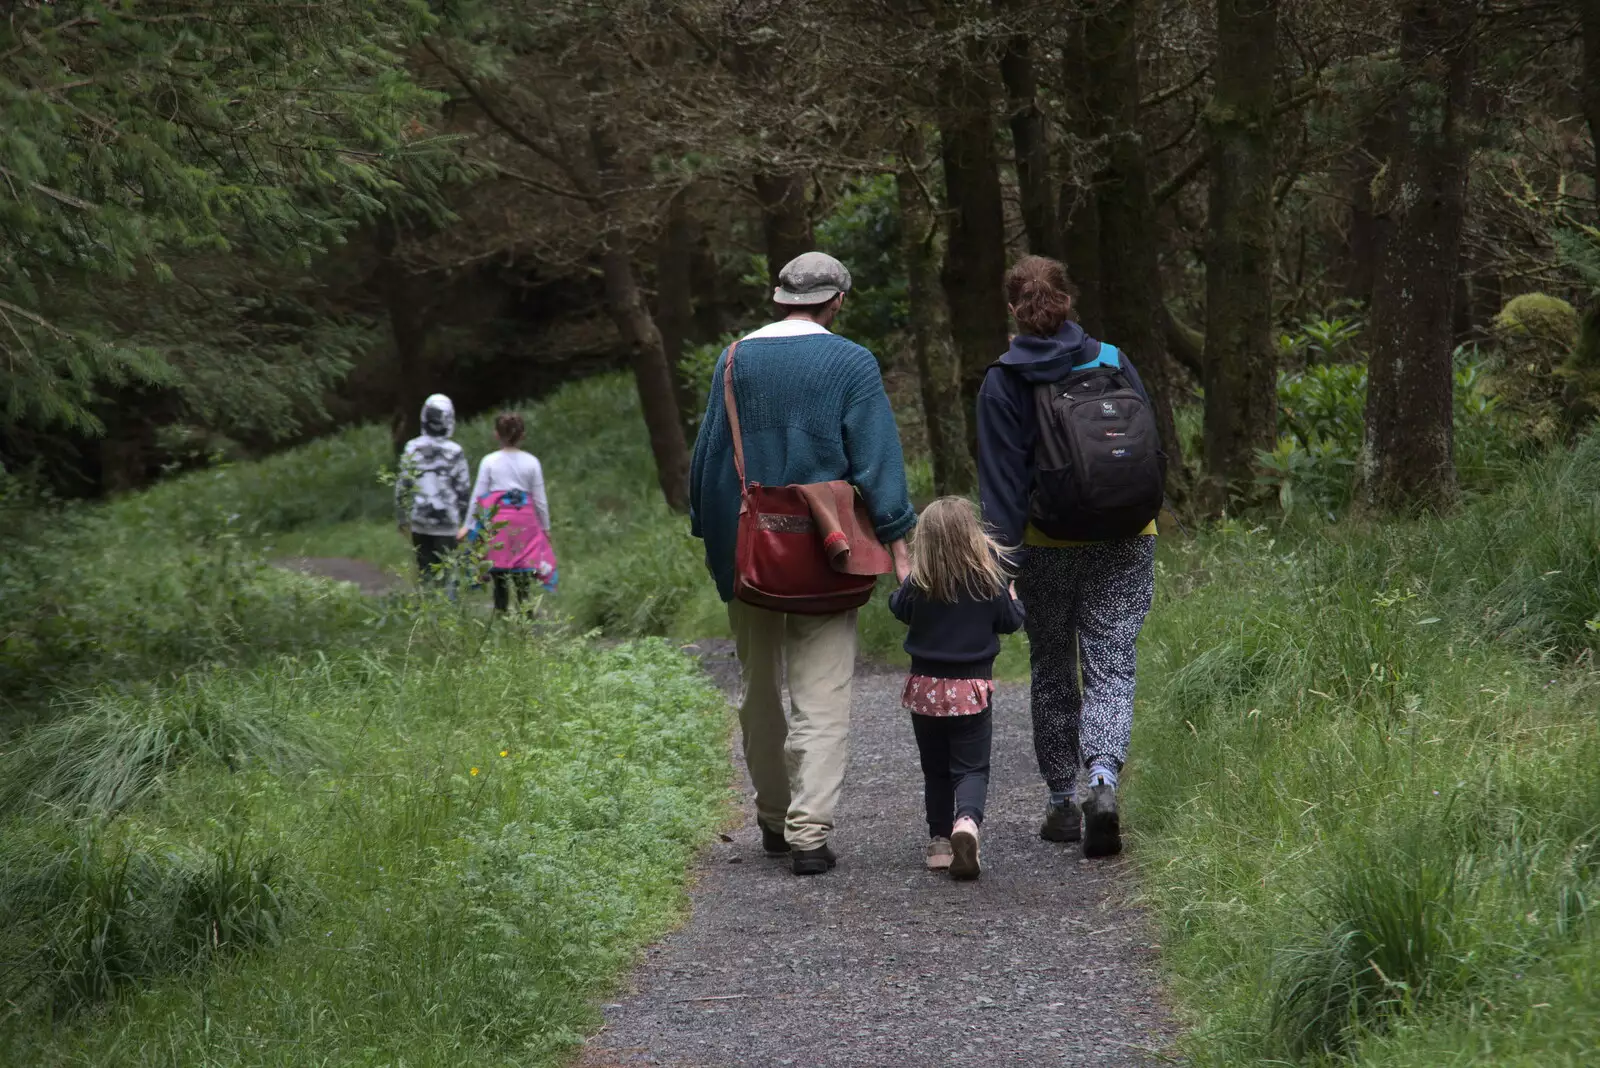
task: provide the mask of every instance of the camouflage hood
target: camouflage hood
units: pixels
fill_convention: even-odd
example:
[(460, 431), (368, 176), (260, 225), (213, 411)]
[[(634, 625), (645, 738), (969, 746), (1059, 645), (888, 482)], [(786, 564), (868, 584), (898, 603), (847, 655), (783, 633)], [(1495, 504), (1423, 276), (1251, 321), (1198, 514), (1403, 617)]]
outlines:
[(443, 394), (432, 394), (424, 403), (421, 414), (421, 428), (425, 436), (448, 439), (453, 435), (455, 423), (455, 414), (452, 400)]

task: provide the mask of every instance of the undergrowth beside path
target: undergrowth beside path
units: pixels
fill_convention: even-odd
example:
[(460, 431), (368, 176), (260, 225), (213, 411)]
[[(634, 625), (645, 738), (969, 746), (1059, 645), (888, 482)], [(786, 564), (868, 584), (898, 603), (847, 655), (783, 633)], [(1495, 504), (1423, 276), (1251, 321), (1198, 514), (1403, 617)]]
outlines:
[(1168, 551), (1141, 651), (1140, 705), (1130, 797), (1146, 894), (1163, 928), (1167, 963), (1197, 1031), (1189, 1044), (1198, 1064), (1582, 1065), (1600, 1062), (1600, 686), (1592, 657), (1600, 598), (1600, 440), (1594, 439), (1452, 517), (1404, 524), (1271, 530), (1231, 523)]
[[(195, 736), (148, 774), (136, 802), (114, 814), (99, 805), (103, 769), (69, 750), (52, 766), (53, 783), (78, 779), (76, 816), (15, 795), (0, 831), (0, 908), (7, 914), (1, 1046), (6, 1064), (553, 1064), (599, 1020), (592, 1004), (634, 954), (681, 914), (685, 865), (723, 811), (727, 785), (724, 702), (679, 651), (652, 641), (605, 650), (567, 641), (536, 643), (447, 614), (423, 619), (409, 649), (283, 661), (252, 674), (218, 673), (140, 697), (136, 719), (193, 722), (181, 706), (213, 701), (214, 738), (250, 723), (250, 734), (208, 751)], [(327, 760), (285, 766), (273, 749), (287, 736), (314, 738)], [(93, 722), (103, 711), (87, 705), (63, 723)], [(8, 760), (46, 761), (52, 754), (21, 749)], [(125, 758), (125, 748), (102, 746), (101, 762)]]

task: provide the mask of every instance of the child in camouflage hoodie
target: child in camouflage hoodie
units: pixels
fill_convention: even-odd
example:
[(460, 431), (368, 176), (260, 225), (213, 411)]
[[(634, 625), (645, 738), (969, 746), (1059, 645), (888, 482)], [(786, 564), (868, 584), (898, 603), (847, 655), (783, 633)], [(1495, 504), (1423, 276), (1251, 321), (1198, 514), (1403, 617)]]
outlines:
[(437, 567), (456, 544), (458, 531), (470, 508), (470, 468), (462, 446), (452, 440), (455, 418), (452, 400), (439, 393), (426, 399), (421, 414), (422, 434), (408, 442), (402, 454), (396, 488), (397, 518), (401, 532), (411, 536), (420, 573), (425, 579), (438, 574)]

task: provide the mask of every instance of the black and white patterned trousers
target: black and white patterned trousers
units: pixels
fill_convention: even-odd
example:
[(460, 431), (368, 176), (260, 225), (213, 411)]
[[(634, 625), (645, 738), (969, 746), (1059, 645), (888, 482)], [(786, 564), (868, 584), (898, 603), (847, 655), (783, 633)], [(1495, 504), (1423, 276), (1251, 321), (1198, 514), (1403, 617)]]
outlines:
[(1126, 760), (1133, 719), (1137, 638), (1153, 600), (1155, 536), (1141, 536), (1067, 548), (1028, 547), (1024, 550), (1017, 579), (1018, 594), (1025, 607), (1032, 671), (1031, 700), (1036, 754), (1042, 775), (1052, 792), (1075, 792), (1079, 772), (1098, 758), (1111, 758), (1119, 769)]

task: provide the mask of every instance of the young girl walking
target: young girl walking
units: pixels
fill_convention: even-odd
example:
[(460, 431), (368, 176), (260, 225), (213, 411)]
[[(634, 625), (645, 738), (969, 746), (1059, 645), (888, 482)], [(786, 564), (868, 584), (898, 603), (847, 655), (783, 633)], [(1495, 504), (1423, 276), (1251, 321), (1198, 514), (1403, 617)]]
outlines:
[(503, 412), (495, 419), (495, 434), (501, 448), (482, 459), (472, 494), (473, 508), (457, 537), (464, 540), (471, 536), (485, 539), (484, 554), (490, 568), (495, 608), (499, 613), (508, 611), (513, 588), (519, 610), (528, 596), (533, 577), (553, 593), (557, 582), (556, 560), (549, 542), (550, 517), (544, 478), (539, 460), (519, 447), (525, 435), (525, 421), (515, 412)]
[(903, 647), (911, 656), (910, 674), (903, 692), (903, 705), (910, 711), (925, 782), (925, 803), (930, 840), (926, 864), (930, 870), (947, 870), (953, 878), (975, 879), (981, 870), (979, 840), (989, 779), (992, 727), (993, 663), (1000, 650), (999, 635), (1016, 632), (1024, 622), (1023, 606), (1014, 597), (1006, 569), (1007, 553), (985, 532), (974, 505), (963, 497), (943, 497), (930, 504), (919, 519), (912, 546), (910, 575), (890, 599), (891, 612), (910, 627)]

